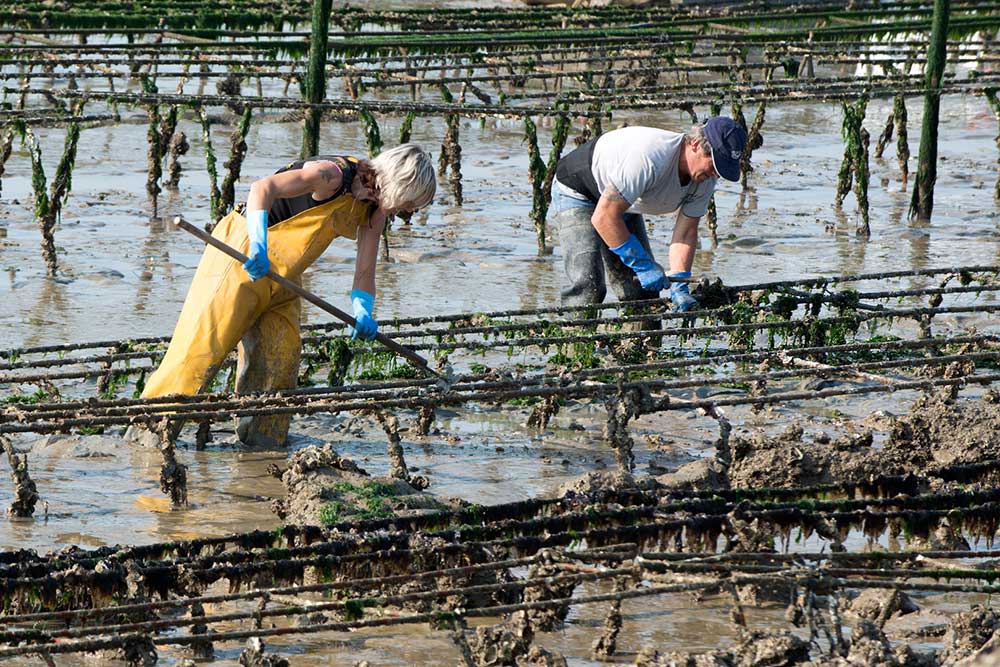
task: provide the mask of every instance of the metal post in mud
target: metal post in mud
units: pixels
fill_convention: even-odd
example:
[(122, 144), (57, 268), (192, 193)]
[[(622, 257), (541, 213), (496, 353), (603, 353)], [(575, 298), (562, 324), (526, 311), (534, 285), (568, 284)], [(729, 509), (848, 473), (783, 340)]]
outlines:
[[(986, 89), (984, 93), (994, 114), (1000, 123), (1000, 100), (998, 100), (996, 89)], [(1000, 203), (1000, 170), (998, 170), (997, 180), (994, 187), (994, 199)], [(7, 154), (0, 156), (0, 176), (2, 176), (3, 166), (3, 161), (9, 153), (9, 142), (6, 146)], [(1000, 150), (1000, 129), (994, 141)], [(997, 162), (1000, 167), (1000, 158), (999, 156)]]
[[(325, 97), (325, 73), (330, 15), (332, 0), (314, 0), (313, 4), (309, 67), (305, 85), (305, 97), (309, 103), (321, 103)], [(319, 134), (322, 111), (313, 107), (305, 115), (302, 146), (300, 156), (304, 158), (319, 154)]]
[(929, 220), (933, 209), (933, 190), (936, 179), (937, 135), (942, 76), (947, 56), (947, 39), (950, 5), (950, 0), (935, 0), (925, 77), (926, 87), (924, 111), (918, 161), (918, 168), (909, 211), (909, 219)]

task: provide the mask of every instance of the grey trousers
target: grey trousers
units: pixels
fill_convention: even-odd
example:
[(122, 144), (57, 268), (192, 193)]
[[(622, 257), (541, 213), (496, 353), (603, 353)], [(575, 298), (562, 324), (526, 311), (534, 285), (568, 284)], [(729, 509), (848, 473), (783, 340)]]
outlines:
[[(658, 292), (644, 290), (633, 272), (607, 247), (594, 228), (591, 219), (594, 209), (589, 207), (570, 207), (560, 211), (556, 216), (560, 229), (560, 241), (564, 258), (565, 281), (561, 294), (563, 305), (586, 305), (602, 303), (607, 295), (607, 285), (609, 282), (618, 300), (654, 299), (659, 297)], [(643, 247), (653, 257), (642, 216), (637, 214), (625, 214), (624, 219), (628, 231), (636, 236)]]

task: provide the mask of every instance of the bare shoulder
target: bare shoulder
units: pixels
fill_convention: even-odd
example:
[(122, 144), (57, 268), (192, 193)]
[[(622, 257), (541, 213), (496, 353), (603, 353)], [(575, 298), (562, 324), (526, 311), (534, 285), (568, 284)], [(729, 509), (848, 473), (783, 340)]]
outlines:
[(315, 160), (304, 163), (301, 169), (303, 177), (309, 181), (316, 184), (317, 187), (322, 186), (332, 189), (338, 188), (342, 181), (342, 172), (339, 166), (335, 162), (328, 160)]

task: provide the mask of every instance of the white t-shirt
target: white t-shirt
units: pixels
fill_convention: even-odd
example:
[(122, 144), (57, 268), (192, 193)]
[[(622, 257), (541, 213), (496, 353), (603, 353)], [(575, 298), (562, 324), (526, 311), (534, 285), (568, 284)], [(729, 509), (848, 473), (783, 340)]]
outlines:
[[(688, 217), (699, 218), (704, 215), (716, 184), (716, 178), (710, 178), (700, 184), (690, 180), (687, 186), (681, 186), (677, 166), (684, 144), (684, 135), (661, 129), (635, 126), (622, 128), (605, 133), (596, 141), (591, 168), (600, 193), (612, 184), (631, 205), (627, 212), (646, 214), (667, 214), (679, 209)], [(564, 194), (586, 199), (582, 195), (559, 183), (559, 187)]]

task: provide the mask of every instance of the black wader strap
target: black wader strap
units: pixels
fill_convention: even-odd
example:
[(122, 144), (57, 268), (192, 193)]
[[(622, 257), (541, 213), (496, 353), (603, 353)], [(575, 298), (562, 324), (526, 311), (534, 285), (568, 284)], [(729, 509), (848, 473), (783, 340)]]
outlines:
[(557, 166), (556, 177), (560, 183), (586, 197), (596, 205), (600, 197), (597, 183), (593, 175), (592, 164), (595, 147), (598, 139), (593, 139), (580, 146), (560, 160)]
[(322, 200), (313, 200), (311, 192), (299, 196), (275, 200), (269, 212), (268, 219), (269, 227), (311, 208), (327, 203), (350, 192), (352, 184), (358, 170), (359, 160), (354, 157), (321, 155), (301, 160), (294, 161), (275, 173), (281, 173), (301, 168), (307, 162), (318, 160), (326, 160), (334, 162), (342, 172), (342, 182), (340, 188), (329, 197)]

